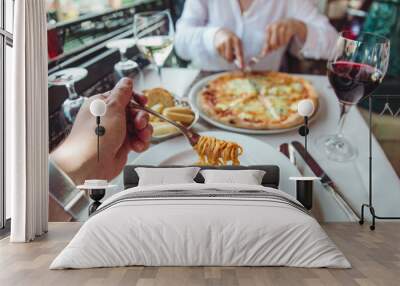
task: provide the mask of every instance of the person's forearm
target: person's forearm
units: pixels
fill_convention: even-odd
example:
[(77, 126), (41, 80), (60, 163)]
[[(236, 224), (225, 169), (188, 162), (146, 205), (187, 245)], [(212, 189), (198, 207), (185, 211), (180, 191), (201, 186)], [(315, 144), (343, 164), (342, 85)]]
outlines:
[(177, 54), (182, 58), (186, 60), (193, 60), (196, 58), (207, 58), (211, 56), (216, 56), (217, 54), (213, 44), (213, 40), (218, 28), (196, 27), (185, 26), (177, 33), (175, 41), (175, 46)]
[[(86, 100), (80, 109), (70, 133), (64, 142), (50, 154), (50, 158), (58, 167), (78, 185), (89, 179), (100, 179), (110, 181), (120, 174), (126, 164), (129, 152), (133, 151), (138, 152), (143, 152), (149, 147), (152, 134), (152, 128), (149, 122), (148, 114), (144, 112), (130, 109), (127, 106), (132, 98), (133, 81), (128, 78), (123, 78), (117, 84), (109, 93), (96, 95)], [(107, 130), (104, 136), (101, 137), (100, 142), (94, 131), (96, 126), (94, 118), (90, 110), (90, 105), (96, 100), (103, 100), (107, 107), (105, 115), (102, 118), (102, 126)], [(147, 100), (144, 96), (134, 95), (135, 101), (145, 105)], [(128, 128), (134, 130), (135, 136), (130, 136), (127, 132), (127, 115), (130, 119)]]
[(207, 26), (209, 18), (208, 14), (209, 0), (186, 0), (184, 9), (181, 17), (176, 24), (175, 47), (177, 54), (183, 59), (188, 60), (203, 59), (213, 54), (216, 55), (213, 44), (213, 38), (217, 28)]
[(85, 169), (83, 165), (80, 161), (76, 159), (76, 154), (78, 149), (72, 148), (65, 148), (65, 141), (55, 150), (50, 154), (50, 160), (59, 168), (77, 185), (83, 184), (88, 174), (85, 174)]
[(319, 12), (314, 0), (303, 0), (301, 1), (293, 1), (293, 5), (289, 5), (288, 10), (288, 17), (296, 20), (296, 35), (295, 40), (291, 48), (291, 53), (297, 56), (314, 59), (326, 59), (330, 56), (330, 52), (336, 41), (337, 34), (333, 26), (329, 22), (328, 18)]

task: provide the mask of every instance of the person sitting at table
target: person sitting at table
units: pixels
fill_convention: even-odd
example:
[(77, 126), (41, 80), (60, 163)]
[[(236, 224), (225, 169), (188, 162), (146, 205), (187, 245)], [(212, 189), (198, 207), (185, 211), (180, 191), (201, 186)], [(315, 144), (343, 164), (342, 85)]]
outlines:
[(186, 0), (182, 16), (178, 21), (175, 42), (176, 53), (185, 60), (190, 60), (195, 66), (204, 70), (231, 70), (245, 67), (253, 56), (261, 58), (252, 68), (256, 70), (279, 70), (285, 53), (288, 48), (293, 55), (316, 59), (327, 59), (337, 36), (337, 32), (330, 24), (327, 17), (319, 13), (314, 0), (235, 0), (225, 1), (203, 0)]

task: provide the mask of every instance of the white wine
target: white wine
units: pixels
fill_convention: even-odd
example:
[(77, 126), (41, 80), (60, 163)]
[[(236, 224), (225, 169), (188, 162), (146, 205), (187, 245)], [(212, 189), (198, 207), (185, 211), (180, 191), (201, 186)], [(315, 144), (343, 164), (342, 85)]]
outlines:
[(147, 36), (149, 37), (144, 37), (137, 40), (137, 46), (142, 53), (150, 60), (154, 62), (158, 66), (162, 66), (170, 54), (173, 48), (173, 39), (169, 36)]

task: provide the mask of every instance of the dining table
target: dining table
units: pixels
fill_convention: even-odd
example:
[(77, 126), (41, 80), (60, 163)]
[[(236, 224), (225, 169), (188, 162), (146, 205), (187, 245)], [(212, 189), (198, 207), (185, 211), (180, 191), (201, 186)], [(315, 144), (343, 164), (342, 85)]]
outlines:
[[(332, 161), (328, 159), (321, 153), (313, 142), (321, 136), (334, 133), (338, 130), (339, 112), (339, 102), (326, 76), (301, 74), (300, 76), (310, 81), (318, 92), (320, 99), (319, 107), (315, 118), (310, 125), (308, 151), (337, 186), (349, 205), (360, 214), (361, 204), (368, 202), (369, 166), (369, 129), (367, 123), (356, 106), (349, 111), (343, 130), (344, 134), (357, 149), (358, 155), (353, 161), (342, 163)], [(374, 207), (379, 216), (398, 216), (400, 212), (400, 180), (377, 140), (373, 137), (372, 142), (373, 165), (372, 182)], [(196, 69), (186, 68), (164, 68), (162, 72), (162, 87), (168, 90), (176, 97), (180, 99), (186, 98), (193, 84), (210, 74)], [(313, 211), (318, 220), (324, 222), (343, 222), (350, 221), (349, 217), (340, 208), (337, 202), (326, 188), (317, 180), (314, 187), (315, 207)], [(257, 135), (245, 134), (273, 146), (278, 150), (281, 144), (304, 140), (295, 129), (282, 133)], [(199, 132), (221, 130), (200, 118), (193, 128)], [(158, 78), (156, 73), (150, 70), (145, 73), (143, 82), (148, 86), (157, 85)], [(123, 184), (122, 173), (112, 182), (121, 186), (113, 192), (123, 191)], [(305, 165), (298, 166), (304, 176), (313, 175), (310, 169)], [(139, 154), (130, 152), (127, 164), (133, 164)], [(369, 212), (366, 212), (366, 220), (370, 219)], [(151, 152), (151, 148), (145, 152)]]

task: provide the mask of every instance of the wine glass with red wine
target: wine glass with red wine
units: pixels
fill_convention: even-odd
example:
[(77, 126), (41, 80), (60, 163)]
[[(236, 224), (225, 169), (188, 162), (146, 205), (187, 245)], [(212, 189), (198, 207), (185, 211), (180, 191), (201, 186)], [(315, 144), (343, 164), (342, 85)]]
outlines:
[(352, 161), (357, 155), (357, 149), (343, 135), (342, 131), (346, 116), (351, 107), (370, 95), (379, 85), (382, 81), (386, 73), (389, 61), (390, 41), (384, 37), (369, 33), (362, 33), (355, 38), (353, 34), (349, 32), (342, 32), (337, 41), (327, 66), (329, 80), (339, 101), (340, 107), (340, 113), (339, 126), (337, 134), (320, 137), (317, 141), (317, 145), (330, 160), (341, 162)]

